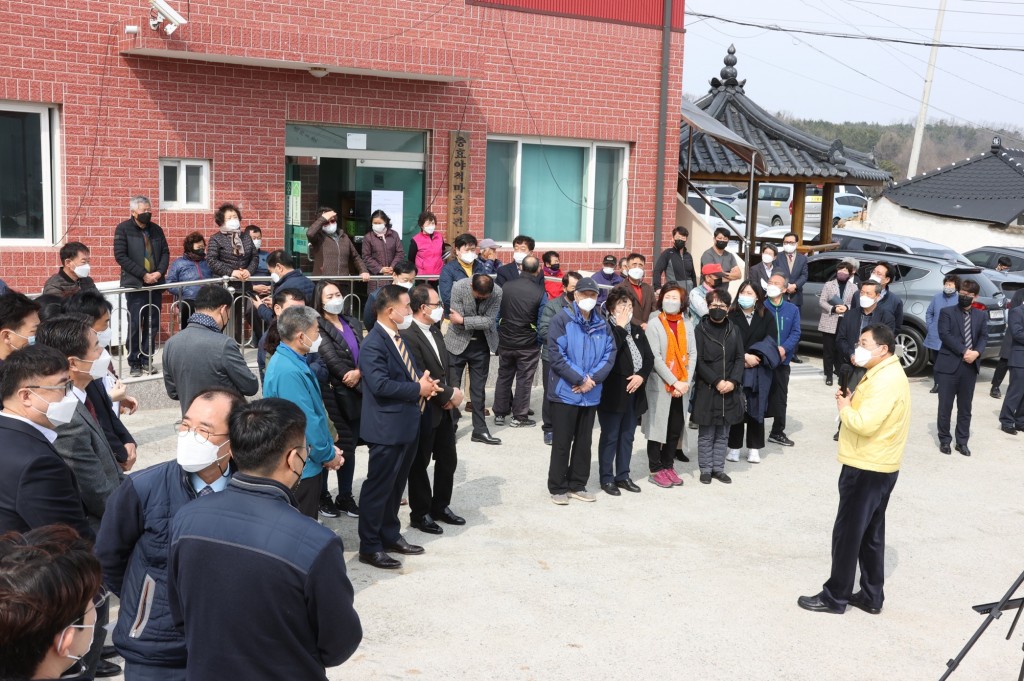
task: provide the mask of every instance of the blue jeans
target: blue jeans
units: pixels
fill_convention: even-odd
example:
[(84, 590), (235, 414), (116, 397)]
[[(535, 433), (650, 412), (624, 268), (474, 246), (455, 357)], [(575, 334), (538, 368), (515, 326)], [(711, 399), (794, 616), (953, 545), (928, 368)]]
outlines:
[(601, 430), (598, 446), (599, 471), (601, 484), (623, 481), (629, 479), (632, 453), (637, 422), (635, 411), (637, 397), (634, 393), (626, 401), (626, 409), (623, 413), (598, 410), (597, 415)]
[(133, 368), (152, 363), (155, 352), (155, 346), (159, 338), (160, 308), (162, 301), (163, 291), (142, 290), (125, 294), (129, 317), (128, 350), (128, 363)]

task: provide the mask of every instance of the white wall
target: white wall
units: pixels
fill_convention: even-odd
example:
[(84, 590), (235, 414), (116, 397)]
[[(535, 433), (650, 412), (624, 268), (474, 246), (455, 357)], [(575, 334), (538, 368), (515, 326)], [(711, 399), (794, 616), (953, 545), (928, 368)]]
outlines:
[(986, 223), (942, 217), (907, 209), (884, 197), (869, 200), (866, 219), (863, 223), (850, 221), (848, 227), (896, 234), (924, 239), (945, 245), (961, 253), (983, 246), (1009, 246), (1024, 247), (1024, 230), (1019, 227), (1003, 228), (991, 227)]

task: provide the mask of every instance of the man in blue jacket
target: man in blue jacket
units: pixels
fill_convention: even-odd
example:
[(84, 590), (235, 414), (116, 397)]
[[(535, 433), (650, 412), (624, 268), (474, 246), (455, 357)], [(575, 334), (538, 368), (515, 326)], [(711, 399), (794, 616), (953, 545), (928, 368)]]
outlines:
[(305, 440), (306, 418), (302, 408), (285, 400), (270, 398), (239, 406), (231, 412), (228, 430), (236, 469), (223, 493), (209, 494), (186, 504), (172, 520), (168, 567), (168, 595), (173, 624), (184, 633), (187, 652), (187, 678), (191, 681), (279, 681), (283, 679), (327, 680), (325, 667), (340, 665), (354, 653), (363, 637), (360, 621), (353, 607), (353, 588), (346, 574), (342, 540), (333, 532), (297, 512), (292, 490), (302, 476), (309, 450)]
[(119, 616), (113, 634), (114, 647), (125, 660), (125, 681), (185, 681), (187, 660), (185, 639), (172, 622), (167, 592), (167, 547), (169, 543), (171, 521), (178, 510), (193, 500), (225, 489), (230, 476), (231, 444), (229, 438), (229, 416), (232, 409), (246, 402), (240, 394), (227, 388), (212, 388), (199, 392), (178, 424), (177, 459), (153, 466), (131, 476), (110, 497), (97, 537), (95, 551), (102, 565), (105, 586), (120, 598)]
[(455, 257), (443, 267), (439, 278), (438, 289), (446, 314), (450, 308), (452, 286), (458, 281), (469, 278), (476, 274), (484, 273), (483, 265), (478, 259), (478, 243), (476, 237), (468, 233), (457, 235), (453, 243)]
[(767, 291), (768, 301), (768, 309), (773, 312), (777, 331), (779, 353), (782, 359), (775, 372), (766, 416), (774, 418), (768, 441), (788, 447), (796, 444), (785, 435), (788, 395), (788, 388), (791, 370), (790, 362), (795, 358), (801, 335), (800, 322), (800, 312), (796, 305), (783, 298), (789, 284), (787, 278), (783, 273), (775, 273), (769, 280)]
[(263, 298), (264, 302), (257, 307), (257, 314), (264, 322), (269, 324), (274, 318), (272, 303), (272, 297), (283, 290), (292, 290), (300, 292), (307, 306), (312, 306), (315, 287), (314, 283), (300, 271), (294, 268), (292, 257), (284, 250), (278, 250), (268, 254), (266, 264), (273, 282), (271, 288), (270, 295)]
[(281, 342), (268, 364), (263, 389), (263, 397), (275, 397), (287, 400), (299, 406), (306, 415), (306, 440), (309, 446), (309, 452), (295, 494), (300, 512), (315, 520), (318, 514), (321, 489), (321, 473), (323, 469), (337, 470), (342, 464), (341, 451), (333, 444), (319, 382), (306, 362), (306, 355), (317, 352), (321, 341), (317, 320), (319, 316), (313, 308), (302, 306), (285, 308), (276, 322)]
[(601, 384), (611, 371), (614, 361), (614, 342), (606, 320), (594, 312), (600, 288), (592, 278), (586, 277), (577, 282), (573, 304), (562, 309), (551, 319), (547, 339), (550, 373), (547, 398), (551, 403), (553, 437), (548, 478), (548, 490), (555, 505), (567, 505), (570, 498), (588, 502), (596, 501), (596, 496), (586, 490), (592, 459), (591, 444), (596, 410), (601, 398)]

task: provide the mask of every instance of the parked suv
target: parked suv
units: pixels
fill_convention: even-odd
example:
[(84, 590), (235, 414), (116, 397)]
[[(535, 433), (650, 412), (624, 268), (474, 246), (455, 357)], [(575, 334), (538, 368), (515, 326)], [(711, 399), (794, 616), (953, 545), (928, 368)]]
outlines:
[(838, 250), (814, 254), (808, 258), (808, 280), (804, 287), (801, 324), (802, 340), (815, 343), (821, 343), (821, 335), (817, 328), (821, 313), (819, 298), (824, 284), (833, 277), (840, 260), (849, 257), (857, 259), (861, 264), (858, 274), (861, 280), (866, 280), (877, 263), (883, 260), (893, 265), (898, 272), (888, 288), (904, 300), (904, 321), (896, 342), (905, 348), (901, 360), (908, 375), (921, 374), (927, 367), (930, 355), (922, 343), (928, 330), (925, 319), (927, 308), (935, 293), (941, 291), (944, 275), (952, 273), (979, 283), (980, 291), (976, 304), (984, 306), (988, 313), (988, 343), (982, 359), (997, 358), (1005, 330), (1005, 297), (995, 284), (985, 276), (981, 268), (963, 265), (941, 258), (900, 253), (873, 253), (849, 250)]
[(963, 253), (967, 258), (976, 265), (987, 268), (995, 268), (999, 258), (1003, 256), (1011, 259), (1010, 271), (1017, 273), (1024, 271), (1024, 248), (1020, 247), (998, 246), (986, 246)]

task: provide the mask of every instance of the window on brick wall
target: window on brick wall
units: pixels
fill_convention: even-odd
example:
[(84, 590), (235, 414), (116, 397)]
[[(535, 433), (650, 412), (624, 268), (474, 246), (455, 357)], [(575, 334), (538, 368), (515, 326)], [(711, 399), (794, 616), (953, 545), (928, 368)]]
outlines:
[(521, 233), (545, 244), (622, 246), (626, 210), (628, 169), (628, 146), (624, 144), (585, 141), (489, 136), (487, 144), (485, 203), (485, 236), (506, 243)]
[(160, 159), (160, 210), (188, 210), (209, 208), (210, 161), (191, 159)]
[(52, 242), (56, 231), (55, 226), (59, 221), (59, 192), (60, 182), (59, 163), (59, 113), (57, 108), (40, 105), (6, 102), (0, 102), (0, 212), (0, 243), (10, 245)]

